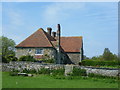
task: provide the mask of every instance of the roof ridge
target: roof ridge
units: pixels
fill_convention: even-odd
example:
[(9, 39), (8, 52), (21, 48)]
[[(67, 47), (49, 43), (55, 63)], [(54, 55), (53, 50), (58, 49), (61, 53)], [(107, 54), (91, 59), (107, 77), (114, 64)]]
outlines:
[(50, 43), (50, 41), (47, 37), (45, 32), (43, 28), (39, 28), (38, 30), (33, 33), (20, 43), (14, 47), (21, 47), (21, 43), (22, 45), (25, 41), (26, 43), (26, 39), (28, 42), (28, 38), (29, 39), (35, 35), (36, 34), (40, 32), (41, 32), (47, 43), (48, 43), (49, 47), (50, 47), (54, 46)]
[(44, 30), (41, 28), (39, 28), (39, 29), (30, 35), (25, 39), (21, 42), (14, 47), (17, 47), (18, 46), (26, 40), (35, 33), (40, 30)]
[(44, 34), (44, 35), (48, 41), (50, 45), (51, 43), (52, 47), (53, 45), (49, 39), (46, 34), (47, 32), (43, 30), (42, 30)]

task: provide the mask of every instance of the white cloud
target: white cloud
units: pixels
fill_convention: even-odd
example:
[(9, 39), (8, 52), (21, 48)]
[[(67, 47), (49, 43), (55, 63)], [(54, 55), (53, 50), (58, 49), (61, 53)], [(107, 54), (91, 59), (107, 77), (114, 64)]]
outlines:
[(54, 24), (58, 23), (62, 20), (66, 20), (66, 19), (70, 18), (71, 15), (75, 13), (71, 12), (71, 11), (75, 10), (79, 10), (80, 12), (80, 9), (83, 9), (85, 5), (85, 3), (73, 3), (75, 2), (71, 3), (65, 3), (61, 2), (63, 3), (54, 3), (50, 5), (46, 6), (48, 7), (44, 9), (46, 10), (43, 12), (43, 18), (45, 18), (45, 22), (49, 24), (51, 23)]
[(2, 35), (8, 36), (7, 37), (12, 39), (16, 41), (14, 42), (20, 41), (22, 37), (23, 36), (20, 36), (14, 33), (16, 33), (20, 32), (16, 30), (20, 30), (18, 28), (23, 26), (24, 24), (24, 20), (23, 15), (20, 11), (19, 13), (19, 10), (12, 9), (14, 8), (9, 6), (7, 7), (2, 8), (4, 9), (3, 15), (5, 16), (1, 19), (3, 20), (2, 27)]

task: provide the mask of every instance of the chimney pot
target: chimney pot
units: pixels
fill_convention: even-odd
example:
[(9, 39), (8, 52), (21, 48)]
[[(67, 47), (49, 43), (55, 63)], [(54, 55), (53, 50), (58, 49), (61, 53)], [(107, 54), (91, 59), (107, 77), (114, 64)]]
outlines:
[(56, 35), (56, 32), (52, 32), (52, 35), (55, 39)]
[(47, 32), (51, 37), (51, 34), (52, 28), (48, 27), (47, 30), (49, 32)]

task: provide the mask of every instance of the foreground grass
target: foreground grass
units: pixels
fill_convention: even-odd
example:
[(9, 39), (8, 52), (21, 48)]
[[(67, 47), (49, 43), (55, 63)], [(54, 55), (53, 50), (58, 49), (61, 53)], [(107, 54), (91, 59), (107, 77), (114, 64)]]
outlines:
[(118, 88), (118, 83), (113, 81), (114, 80), (108, 79), (95, 79), (91, 78), (85, 79), (82, 78), (78, 79), (74, 79), (70, 80), (66, 79), (55, 79), (52, 77), (45, 75), (41, 75), (33, 77), (29, 77), (17, 76), (9, 76), (9, 74), (10, 73), (6, 72), (1, 73), (3, 74), (3, 78), (2, 87), (5, 88)]
[(2, 89), (2, 72), (0, 70), (0, 90)]

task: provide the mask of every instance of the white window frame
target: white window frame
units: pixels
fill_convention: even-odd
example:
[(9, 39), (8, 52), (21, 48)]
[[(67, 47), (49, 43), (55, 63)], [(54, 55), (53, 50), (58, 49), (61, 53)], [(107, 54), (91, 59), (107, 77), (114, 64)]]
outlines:
[[(36, 49), (35, 50), (35, 55), (43, 55), (43, 49), (38, 48)], [(39, 51), (40, 49), (41, 53), (37, 53), (40, 51), (37, 52), (38, 49)]]

